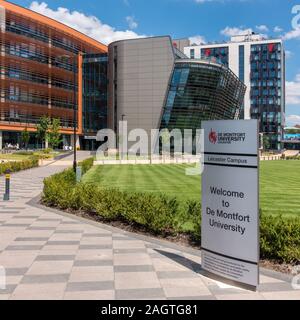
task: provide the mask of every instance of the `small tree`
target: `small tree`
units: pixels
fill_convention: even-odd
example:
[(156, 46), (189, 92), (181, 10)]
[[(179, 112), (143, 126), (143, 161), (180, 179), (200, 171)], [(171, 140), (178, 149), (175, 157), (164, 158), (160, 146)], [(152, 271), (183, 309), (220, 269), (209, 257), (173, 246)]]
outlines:
[(59, 132), (60, 126), (60, 121), (61, 120), (53, 118), (49, 130), (48, 136), (49, 138), (49, 142), (50, 146), (54, 149), (58, 147), (61, 142), (62, 142), (61, 135)]
[(37, 135), (38, 139), (42, 142), (42, 148), (44, 144), (45, 145), (46, 140), (48, 139), (49, 127), (51, 123), (50, 117), (44, 116), (39, 119), (39, 122), (37, 126)]
[(271, 144), (270, 143), (270, 138), (268, 136), (264, 135), (263, 138), (263, 148), (265, 151), (270, 149)]
[(21, 135), (21, 139), (23, 143), (26, 150), (28, 149), (28, 144), (30, 139), (30, 135), (27, 129), (27, 127), (22, 131)]

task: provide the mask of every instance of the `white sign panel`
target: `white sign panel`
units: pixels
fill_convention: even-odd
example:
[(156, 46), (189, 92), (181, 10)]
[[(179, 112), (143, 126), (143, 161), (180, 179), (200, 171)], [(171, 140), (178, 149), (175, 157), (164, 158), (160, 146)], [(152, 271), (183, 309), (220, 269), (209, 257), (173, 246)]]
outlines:
[(254, 287), (258, 285), (259, 271), (258, 267), (259, 259), (259, 218), (258, 185), (258, 124), (256, 120), (229, 120), (227, 121), (209, 121), (203, 122), (203, 126), (205, 138), (204, 153), (204, 171), (202, 177), (202, 224), (201, 229), (202, 245), (202, 268), (207, 271), (220, 277)]

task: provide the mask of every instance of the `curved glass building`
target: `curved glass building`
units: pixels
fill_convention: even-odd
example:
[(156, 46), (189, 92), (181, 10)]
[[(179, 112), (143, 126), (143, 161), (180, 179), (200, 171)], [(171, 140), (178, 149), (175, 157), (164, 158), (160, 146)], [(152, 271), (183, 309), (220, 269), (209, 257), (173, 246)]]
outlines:
[(199, 60), (181, 59), (175, 61), (174, 68), (168, 88), (168, 91), (162, 112), (160, 127), (162, 129), (166, 128), (170, 130), (175, 129), (192, 129), (201, 128), (201, 120), (238, 119), (240, 110), (244, 97), (246, 87), (230, 69), (222, 65), (205, 60)]

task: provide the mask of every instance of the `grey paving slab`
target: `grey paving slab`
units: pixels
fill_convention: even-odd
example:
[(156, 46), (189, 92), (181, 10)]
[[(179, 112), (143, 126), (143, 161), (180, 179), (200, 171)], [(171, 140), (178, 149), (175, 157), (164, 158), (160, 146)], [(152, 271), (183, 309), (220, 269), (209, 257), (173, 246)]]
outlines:
[(78, 234), (83, 233), (83, 230), (55, 230), (55, 233), (58, 234)]
[(85, 237), (90, 238), (88, 237), (92, 238), (96, 238), (96, 237), (100, 238), (105, 237), (103, 238), (112, 237), (111, 233), (83, 233), (83, 235), (81, 236)]
[(120, 254), (135, 253), (145, 253), (148, 251), (144, 248), (139, 248), (135, 249), (116, 249), (112, 250), (115, 252), (113, 253)]
[(52, 275), (25, 275), (22, 279), (21, 284), (32, 284), (36, 283), (40, 284), (49, 283), (63, 283), (67, 282), (69, 278), (69, 274), (56, 274)]
[(43, 246), (41, 245), (11, 245), (9, 246), (4, 250), (9, 251), (19, 251), (34, 250), (38, 250), (42, 249)]
[(48, 246), (59, 246), (64, 245), (62, 246), (69, 245), (79, 245), (80, 243), (80, 241), (49, 241), (45, 244)]
[(114, 289), (114, 282), (112, 281), (104, 281), (100, 282), (76, 282), (68, 283), (66, 290), (67, 292), (72, 291), (91, 291), (106, 290), (110, 290)]
[(178, 279), (195, 278), (199, 278), (199, 274), (193, 272), (187, 271), (157, 271), (158, 278), (161, 279)]
[(76, 260), (74, 263), (74, 267), (85, 267), (102, 266), (113, 266), (113, 260)]
[(6, 276), (15, 276), (24, 275), (28, 270), (28, 268), (6, 268), (5, 270)]
[(142, 299), (140, 298), (147, 299), (160, 299), (165, 298), (164, 291), (160, 288), (147, 288), (145, 289), (130, 289), (116, 290), (116, 299), (125, 300), (129, 300)]
[(100, 249), (112, 249), (112, 245), (89, 245), (91, 244), (87, 245), (86, 244), (84, 245), (80, 245), (79, 248), (81, 250), (85, 250)]
[(137, 266), (133, 265), (125, 266), (127, 265), (123, 265), (119, 266), (115, 266), (114, 269), (115, 272), (150, 272), (155, 271), (152, 265), (139, 265)]
[(1, 295), (5, 295), (12, 294), (15, 289), (16, 289), (17, 285), (6, 285), (6, 288), (5, 289), (1, 289), (0, 292), (0, 298), (1, 296)]
[(45, 237), (19, 237), (14, 240), (18, 242), (34, 241), (46, 241), (49, 239)]
[(76, 256), (74, 255), (40, 255), (36, 257), (36, 261), (74, 261)]

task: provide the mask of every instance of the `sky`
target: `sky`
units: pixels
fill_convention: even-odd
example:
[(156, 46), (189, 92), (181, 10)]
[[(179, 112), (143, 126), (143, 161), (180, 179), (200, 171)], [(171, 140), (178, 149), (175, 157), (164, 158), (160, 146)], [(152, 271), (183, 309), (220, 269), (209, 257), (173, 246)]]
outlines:
[(283, 38), (287, 55), (286, 68), (286, 87), (287, 93), (286, 120), (288, 127), (300, 123), (300, 0), (83, 0), (46, 0), (42, 1), (22, 0), (11, 0), (10, 2), (23, 6), (56, 19), (106, 44), (116, 40), (146, 36), (169, 35), (173, 38), (191, 38), (195, 43), (229, 40), (231, 35), (235, 35), (248, 30), (254, 31), (268, 37)]

